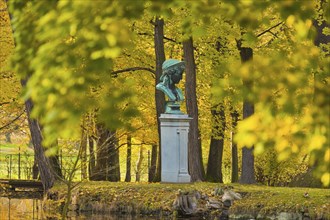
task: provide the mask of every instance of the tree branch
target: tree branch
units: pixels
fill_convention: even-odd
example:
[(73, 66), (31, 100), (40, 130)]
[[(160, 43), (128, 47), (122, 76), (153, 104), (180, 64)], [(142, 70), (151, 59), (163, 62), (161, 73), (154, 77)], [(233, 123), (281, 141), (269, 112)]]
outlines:
[(272, 33), (270, 31), (274, 28), (275, 28), (280, 25), (284, 23), (283, 21), (271, 27), (257, 35), (257, 37), (259, 37), (268, 32)]
[[(152, 37), (154, 36), (150, 33), (142, 32), (138, 32), (137, 35), (145, 36), (149, 36)], [(164, 39), (175, 43), (179, 43), (177, 41), (171, 38), (164, 36), (163, 37)]]
[(176, 43), (179, 43), (173, 39), (169, 38), (165, 36), (163, 38), (166, 40)]
[(153, 74), (153, 78), (155, 76), (156, 72), (152, 69), (145, 67), (130, 67), (132, 68), (121, 69), (123, 70), (118, 70), (111, 72), (111, 74), (113, 77), (117, 77), (119, 73), (128, 72), (134, 71), (138, 71), (142, 70), (151, 72)]
[(137, 35), (144, 36), (148, 36), (152, 37), (153, 35), (150, 33), (142, 32), (138, 32)]
[(23, 112), (10, 122), (5, 125), (1, 127), (0, 126), (0, 130), (1, 130), (7, 127), (16, 121), (24, 114), (25, 110)]
[(2, 102), (1, 104), (0, 102), (0, 107), (4, 105), (11, 103), (9, 102)]

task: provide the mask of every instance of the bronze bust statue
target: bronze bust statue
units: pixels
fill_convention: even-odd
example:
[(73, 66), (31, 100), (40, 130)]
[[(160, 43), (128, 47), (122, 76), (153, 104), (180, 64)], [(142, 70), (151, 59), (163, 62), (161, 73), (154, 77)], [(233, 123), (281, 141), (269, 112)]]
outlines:
[(174, 59), (167, 59), (162, 65), (162, 74), (160, 78), (160, 83), (156, 84), (156, 89), (161, 91), (165, 94), (168, 99), (166, 103), (166, 109), (165, 113), (174, 114), (183, 114), (180, 110), (180, 102), (184, 101), (184, 96), (182, 92), (179, 88), (175, 86), (182, 78), (182, 76), (185, 66), (183, 61), (181, 61)]

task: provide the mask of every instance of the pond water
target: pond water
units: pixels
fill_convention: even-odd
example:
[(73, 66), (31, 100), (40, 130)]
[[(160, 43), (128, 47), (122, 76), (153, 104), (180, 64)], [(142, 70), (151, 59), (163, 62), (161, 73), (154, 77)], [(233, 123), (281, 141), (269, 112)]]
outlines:
[(42, 210), (40, 209), (41, 205), (41, 201), (37, 199), (13, 199), (4, 197), (0, 197), (0, 219), (2, 220), (9, 219), (7, 220), (32, 219), (42, 219)]
[[(62, 219), (58, 216), (51, 216), (43, 211), (42, 206), (42, 201), (38, 199), (21, 199), (23, 198), (18, 199), (14, 198), (0, 197), (0, 220), (58, 220)], [(155, 217), (153, 218), (149, 216), (148, 217), (127, 215), (110, 215), (84, 214), (86, 215), (81, 215), (73, 217), (67, 219), (74, 220), (153, 220), (160, 219)], [(196, 220), (200, 218), (177, 218), (183, 220)], [(168, 220), (173, 219), (170, 217), (166, 218), (161, 219)]]

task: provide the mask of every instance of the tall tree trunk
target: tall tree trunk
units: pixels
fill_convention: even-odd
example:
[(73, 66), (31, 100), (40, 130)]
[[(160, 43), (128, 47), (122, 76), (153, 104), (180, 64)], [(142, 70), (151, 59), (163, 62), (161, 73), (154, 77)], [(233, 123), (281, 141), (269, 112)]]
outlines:
[(237, 127), (238, 120), (239, 114), (237, 111), (238, 110), (232, 110), (231, 114), (232, 122), (232, 136), (231, 140), (232, 152), (232, 167), (231, 178), (231, 182), (234, 183), (238, 182), (238, 155), (237, 144), (233, 139), (233, 138), (235, 135)]
[(144, 158), (143, 152), (144, 150), (143, 145), (140, 146), (138, 161), (137, 159), (136, 166), (136, 182), (140, 182), (142, 171), (142, 165)]
[[(49, 159), (45, 155), (45, 150), (43, 146), (42, 145), (42, 141), (43, 139), (40, 126), (37, 120), (30, 117), (33, 106), (32, 100), (28, 98), (25, 102), (26, 109), (31, 136), (34, 149), (35, 157), (37, 160), (38, 167), (40, 175), (40, 178), (43, 185), (44, 190), (47, 191), (53, 186), (55, 181), (55, 177), (51, 167)], [(26, 81), (22, 81), (23, 88), (26, 84)]]
[(94, 141), (92, 137), (90, 136), (88, 137), (89, 153), (89, 179), (91, 180), (95, 180), (96, 166), (95, 154), (94, 145)]
[(150, 182), (154, 182), (154, 180), (156, 172), (157, 156), (157, 145), (155, 144), (152, 145), (151, 159), (151, 163), (149, 169), (148, 181)]
[(97, 153), (95, 149), (95, 136), (96, 130), (95, 118), (95, 113), (91, 112), (88, 114), (86, 126), (88, 128), (88, 132), (87, 136), (88, 140), (89, 158), (88, 166), (89, 176), (89, 180), (95, 180), (96, 168), (96, 153)]
[(54, 173), (54, 176), (56, 180), (59, 180), (63, 178), (62, 172), (60, 164), (60, 160), (59, 156), (58, 145), (57, 140), (56, 143), (52, 146), (50, 147), (54, 147), (56, 150), (55, 155), (53, 155), (49, 156), (49, 160), (51, 168), (52, 168), (52, 172)]
[(225, 104), (221, 103), (211, 108), (212, 120), (213, 124), (211, 138), (207, 169), (206, 179), (211, 182), (218, 182), (223, 183), (222, 168), (222, 161), (224, 142), (224, 136), (226, 123), (225, 122), (225, 116), (224, 105)]
[[(156, 63), (156, 67), (155, 88), (157, 87), (156, 86), (160, 81), (160, 77), (162, 74), (162, 65), (165, 60), (164, 44), (163, 40), (164, 36), (164, 20), (159, 18), (160, 17), (156, 17), (154, 24), (154, 43), (155, 51)], [(156, 89), (155, 89), (156, 114), (157, 120), (157, 124), (159, 141), (158, 147), (159, 145), (158, 154), (158, 161), (156, 173), (154, 180), (155, 181), (159, 182), (161, 179), (161, 142), (160, 123), (160, 119), (159, 121), (160, 114), (164, 113), (165, 109), (165, 98), (164, 93)]]
[(108, 176), (107, 180), (114, 182), (120, 181), (120, 174), (119, 155), (118, 140), (117, 138), (116, 131), (110, 131), (110, 140), (108, 150), (109, 148), (108, 167)]
[[(254, 157), (253, 152), (254, 148), (252, 146), (251, 148), (243, 147), (242, 152), (242, 172), (241, 176), (240, 183), (247, 184), (252, 184), (256, 182), (255, 180), (254, 165)], [(248, 101), (249, 100), (244, 100), (243, 103), (243, 120), (247, 118), (252, 115), (253, 115), (254, 111), (254, 104)], [(241, 47), (240, 50), (240, 55), (242, 63), (246, 62), (253, 59), (253, 51), (251, 48)], [(249, 81), (244, 81), (245, 86), (250, 87), (251, 87), (253, 82)]]
[(186, 103), (188, 115), (193, 118), (190, 124), (190, 128), (188, 136), (188, 158), (189, 172), (191, 176), (191, 179), (193, 182), (198, 181), (204, 181), (204, 171), (202, 159), (201, 141), (198, 126), (198, 110), (196, 92), (196, 69), (194, 57), (193, 41), (191, 37), (189, 39), (183, 42), (184, 57), (185, 63), (186, 78), (185, 89)]
[(131, 180), (131, 153), (132, 147), (131, 136), (129, 135), (127, 135), (127, 149), (126, 170), (125, 182), (130, 182)]
[(94, 180), (107, 180), (107, 165), (108, 155), (108, 146), (106, 142), (109, 136), (109, 131), (103, 127), (105, 126), (98, 123), (97, 122), (96, 126), (98, 137), (96, 151), (97, 158), (96, 156), (96, 164), (94, 176)]
[(85, 130), (85, 119), (84, 117), (83, 121), (81, 133), (80, 147), (81, 149), (81, 175), (83, 180), (86, 180), (87, 178), (87, 144), (87, 132)]
[(37, 158), (35, 153), (34, 155), (34, 161), (32, 169), (32, 179), (38, 179), (39, 172)]
[(8, 132), (6, 134), (5, 132), (6, 143), (12, 143), (11, 138), (11, 134), (12, 133)]

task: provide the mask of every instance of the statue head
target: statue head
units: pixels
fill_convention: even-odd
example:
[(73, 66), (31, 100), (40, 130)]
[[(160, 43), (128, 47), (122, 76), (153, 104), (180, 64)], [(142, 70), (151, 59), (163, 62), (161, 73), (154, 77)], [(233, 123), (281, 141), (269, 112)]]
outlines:
[(185, 62), (174, 59), (167, 59), (162, 65), (162, 74), (160, 78), (160, 82), (156, 85), (156, 89), (162, 91), (168, 99), (166, 106), (166, 108), (165, 113), (176, 114), (183, 114), (180, 110), (180, 104), (184, 99), (183, 93), (182, 93), (181, 89), (178, 88), (174, 85), (177, 84), (182, 79), (182, 75), (185, 67), (184, 63)]
[(185, 66), (184, 62), (174, 59), (167, 59), (162, 65), (162, 76), (160, 77), (160, 81), (163, 81), (166, 75), (167, 76), (169, 77), (171, 81), (170, 84), (177, 84), (182, 78), (182, 76)]

